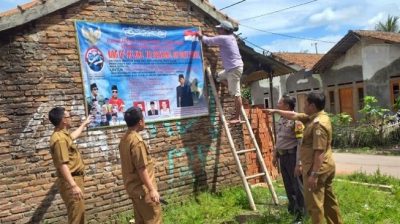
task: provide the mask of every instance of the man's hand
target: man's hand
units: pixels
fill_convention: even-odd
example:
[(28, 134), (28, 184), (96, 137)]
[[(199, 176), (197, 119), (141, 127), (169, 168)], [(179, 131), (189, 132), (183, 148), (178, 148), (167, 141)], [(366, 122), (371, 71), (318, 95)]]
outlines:
[(309, 176), (307, 180), (307, 185), (308, 189), (306, 190), (310, 191), (314, 191), (317, 188), (317, 184), (318, 178), (313, 176)]
[(294, 174), (296, 176), (301, 176), (302, 174), (302, 165), (301, 164), (297, 164), (295, 167)]
[(82, 200), (83, 198), (83, 193), (80, 188), (76, 185), (75, 185), (71, 187), (71, 193), (73, 198), (78, 200)]
[(86, 126), (91, 123), (93, 119), (93, 115), (89, 115), (83, 123), (84, 126)]
[(277, 155), (275, 154), (274, 153), (272, 160), (272, 162), (273, 166), (277, 167), (278, 163)]
[(203, 36), (201, 30), (200, 30), (196, 32), (196, 36), (201, 37)]
[(152, 189), (149, 193), (149, 195), (152, 201), (158, 203), (160, 202), (160, 196), (158, 192), (159, 191), (153, 190)]
[(272, 114), (276, 112), (276, 109), (263, 109), (263, 111), (265, 111), (270, 114)]

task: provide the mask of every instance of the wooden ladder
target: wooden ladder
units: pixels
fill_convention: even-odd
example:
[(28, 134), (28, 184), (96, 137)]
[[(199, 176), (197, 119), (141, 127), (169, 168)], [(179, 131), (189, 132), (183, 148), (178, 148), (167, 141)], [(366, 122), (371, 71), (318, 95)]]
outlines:
[[(223, 124), (231, 149), (233, 155), (243, 184), (250, 204), (251, 209), (255, 211), (256, 208), (251, 190), (249, 185), (248, 180), (259, 177), (263, 177), (268, 186), (274, 203), (278, 206), (278, 199), (276, 193), (272, 184), (271, 178), (267, 169), (259, 147), (253, 132), (247, 116), (245, 111), (243, 107), (241, 109), (241, 114), (244, 119), (252, 141), (255, 148), (241, 150), (237, 151), (233, 141), (232, 136), (221, 105), (214, 81), (212, 76), (210, 67), (207, 67), (206, 71), (215, 100), (217, 108), (219, 112), (221, 120)], [(257, 159), (262, 168), (262, 172), (254, 175), (246, 176), (239, 158), (239, 155), (249, 152), (253, 152), (255, 151), (257, 155)]]

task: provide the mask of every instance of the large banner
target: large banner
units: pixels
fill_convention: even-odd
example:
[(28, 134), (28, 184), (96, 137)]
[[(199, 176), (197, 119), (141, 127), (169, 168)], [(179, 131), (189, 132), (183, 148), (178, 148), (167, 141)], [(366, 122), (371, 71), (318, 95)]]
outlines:
[(75, 25), (80, 56), (81, 68), (84, 84), (87, 114), (92, 114), (95, 118), (90, 127), (94, 128), (108, 126), (124, 125), (123, 114), (125, 110), (132, 106), (136, 106), (141, 108), (146, 122), (166, 120), (208, 115), (208, 104), (204, 95), (205, 91), (201, 45), (196, 35), (198, 28), (190, 27), (178, 27), (146, 26), (127, 24), (104, 23), (81, 21), (77, 21)]

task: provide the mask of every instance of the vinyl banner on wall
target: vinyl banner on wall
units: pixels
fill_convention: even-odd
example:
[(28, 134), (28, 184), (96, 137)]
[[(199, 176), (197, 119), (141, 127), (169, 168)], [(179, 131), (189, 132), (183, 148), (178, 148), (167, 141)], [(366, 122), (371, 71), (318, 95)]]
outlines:
[(146, 26), (127, 24), (105, 23), (78, 21), (75, 24), (79, 49), (81, 68), (83, 78), (87, 113), (94, 115), (94, 120), (90, 126), (95, 127), (124, 125), (123, 114), (125, 110), (132, 106), (136, 106), (141, 108), (146, 122), (175, 119), (208, 115), (208, 104), (204, 95), (204, 85), (203, 65), (201, 51), (201, 44), (195, 34), (199, 28), (189, 27)]

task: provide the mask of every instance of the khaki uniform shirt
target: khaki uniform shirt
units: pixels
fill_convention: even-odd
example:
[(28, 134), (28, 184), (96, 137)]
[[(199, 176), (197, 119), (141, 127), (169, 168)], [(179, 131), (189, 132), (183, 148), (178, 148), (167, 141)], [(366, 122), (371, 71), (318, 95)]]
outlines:
[(303, 136), (303, 124), (299, 121), (288, 120), (288, 119), (282, 117), (279, 119), (277, 131), (276, 149), (281, 150), (287, 150), (296, 148), (298, 144), (298, 139), (301, 139)]
[(140, 178), (138, 170), (142, 168), (146, 168), (150, 179), (153, 184), (153, 188), (157, 189), (154, 172), (154, 162), (151, 156), (150, 156), (148, 147), (141, 137), (137, 132), (128, 130), (123, 137), (119, 145), (119, 149), (121, 161), (121, 166), (123, 179), (125, 187), (128, 193), (131, 198), (140, 196), (144, 196), (148, 190)]
[(321, 167), (318, 173), (322, 174), (334, 168), (334, 161), (332, 155), (331, 143), (332, 141), (332, 130), (330, 118), (328, 116), (323, 110), (319, 112), (310, 116), (301, 113), (296, 116), (296, 119), (301, 121), (305, 124), (304, 135), (302, 144), (300, 152), (300, 159), (303, 165), (303, 173), (307, 174), (311, 171), (314, 160), (314, 150), (320, 150), (324, 151), (324, 159)]
[(58, 176), (62, 178), (59, 172), (59, 167), (63, 164), (67, 165), (71, 173), (84, 173), (85, 166), (82, 158), (80, 153), (77, 148), (77, 144), (74, 144), (69, 132), (65, 129), (58, 131), (54, 131), (50, 139), (50, 152), (52, 156), (53, 162), (57, 170)]

